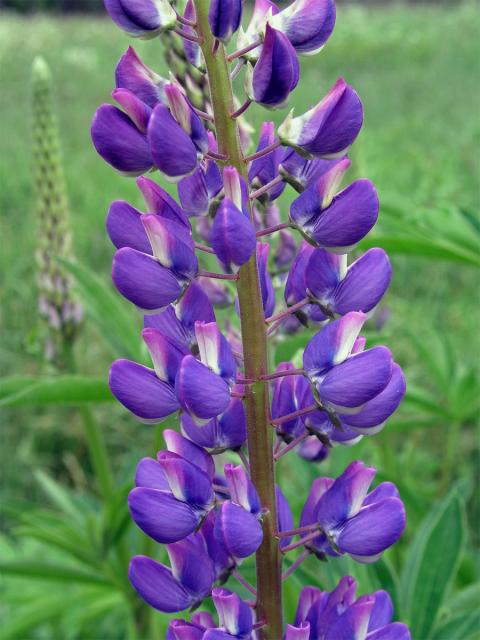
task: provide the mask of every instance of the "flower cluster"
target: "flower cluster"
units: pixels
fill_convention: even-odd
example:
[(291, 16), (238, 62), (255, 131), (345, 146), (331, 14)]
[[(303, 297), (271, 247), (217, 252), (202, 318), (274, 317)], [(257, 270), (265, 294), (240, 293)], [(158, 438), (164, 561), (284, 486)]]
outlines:
[[(128, 504), (132, 518), (144, 533), (167, 548), (169, 566), (146, 556), (133, 557), (128, 577), (139, 595), (152, 607), (168, 613), (196, 608), (211, 595), (219, 620), (204, 612), (170, 622), (167, 640), (269, 639), (304, 640), (402, 640), (410, 637), (406, 626), (392, 622), (392, 603), (384, 591), (356, 599), (354, 580), (346, 576), (330, 594), (308, 586), (301, 592), (295, 624), (283, 626), (280, 585), (309, 555), (324, 560), (346, 554), (360, 563), (374, 562), (403, 534), (406, 513), (395, 485), (384, 481), (369, 491), (377, 471), (356, 460), (338, 478), (316, 477), (297, 524), (273, 471), (283, 457), (295, 449), (305, 460), (321, 462), (336, 445), (350, 445), (380, 432), (405, 395), (405, 377), (386, 346), (368, 346), (361, 329), (388, 289), (392, 269), (385, 251), (375, 248), (352, 259), (349, 255), (377, 222), (379, 203), (373, 183), (363, 178), (340, 187), (350, 163), (347, 153), (363, 125), (363, 108), (358, 94), (341, 77), (319, 103), (298, 117), (291, 112), (277, 129), (271, 121), (262, 124), (255, 152), (249, 153), (238, 121), (253, 101), (270, 110), (286, 105), (299, 80), (298, 56), (318, 53), (331, 35), (335, 21), (334, 0), (296, 0), (281, 10), (270, 0), (256, 0), (249, 24), (243, 29), (241, 0), (189, 0), (182, 15), (168, 0), (104, 0), (111, 18), (129, 34), (145, 38), (173, 32), (184, 41), (184, 57), (211, 89), (207, 105), (190, 102), (190, 88), (178, 81), (189, 74), (161, 78), (129, 48), (117, 65), (113, 98), (118, 106), (103, 104), (92, 119), (92, 139), (100, 156), (123, 174), (135, 176), (146, 205), (143, 212), (122, 199), (111, 203), (106, 228), (116, 249), (111, 275), (117, 290), (144, 315), (143, 338), (153, 366), (125, 360), (112, 363), (109, 386), (117, 399), (141, 421), (155, 423), (175, 414), (180, 430), (164, 430), (166, 449), (139, 462)], [(315, 330), (298, 363), (282, 362), (269, 373), (267, 347), (306, 326)], [(241, 574), (241, 564), (255, 553), (257, 560), (257, 585), (250, 585)], [(144, 173), (158, 171), (177, 188), (178, 200)], [(244, 70), (244, 104), (239, 104), (232, 94), (232, 80)], [(251, 603), (222, 587), (238, 582), (255, 596)], [(276, 202), (287, 188), (296, 192), (286, 216)], [(293, 552), (295, 557), (282, 575), (282, 559)], [(236, 33), (238, 49), (229, 54), (226, 48)]]

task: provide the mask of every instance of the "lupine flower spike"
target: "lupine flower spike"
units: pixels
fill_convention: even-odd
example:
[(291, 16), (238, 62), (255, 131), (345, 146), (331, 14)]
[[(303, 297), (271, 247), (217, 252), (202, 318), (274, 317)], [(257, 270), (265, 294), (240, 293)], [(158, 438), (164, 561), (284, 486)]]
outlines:
[[(355, 579), (345, 575), (330, 593), (308, 585), (300, 592), (295, 619), (283, 620), (282, 585), (307, 557), (332, 562), (344, 555), (359, 563), (374, 563), (400, 538), (407, 523), (398, 489), (386, 480), (372, 488), (377, 469), (355, 460), (335, 479), (317, 469), (297, 523), (283, 490), (280, 469), (296, 453), (308, 464), (319, 465), (340, 446), (353, 446), (365, 436), (378, 437), (405, 394), (405, 378), (388, 347), (368, 344), (361, 331), (388, 290), (392, 269), (386, 252), (375, 247), (361, 254), (355, 248), (377, 222), (379, 203), (374, 185), (364, 178), (341, 187), (350, 163), (347, 154), (363, 126), (363, 106), (355, 90), (340, 78), (323, 99), (301, 116), (290, 114), (278, 128), (270, 121), (262, 123), (255, 151), (247, 153), (240, 121), (253, 101), (269, 110), (286, 106), (299, 81), (298, 54), (316, 54), (328, 41), (336, 21), (334, 0), (296, 0), (281, 10), (272, 0), (256, 0), (249, 25), (242, 27), (242, 4), (236, 0), (188, 0), (183, 13), (161, 0), (106, 0), (111, 18), (130, 35), (147, 38), (160, 33), (166, 45), (181, 37), (184, 48), (169, 54), (171, 78), (161, 78), (129, 49), (118, 64), (112, 96), (118, 106), (102, 105), (94, 117), (91, 137), (101, 157), (124, 175), (135, 175), (146, 206), (139, 210), (122, 199), (111, 203), (106, 228), (115, 248), (112, 276), (116, 289), (144, 315), (143, 339), (152, 364), (115, 360), (110, 369), (110, 389), (119, 402), (141, 422), (160, 422), (169, 415), (179, 429), (164, 429), (165, 448), (139, 461), (127, 503), (136, 526), (157, 543), (165, 545), (168, 562), (137, 555), (130, 562), (129, 580), (141, 598), (157, 610), (174, 614), (190, 609), (190, 619), (176, 618), (169, 622), (166, 640), (410, 640), (408, 627), (392, 620), (393, 604), (385, 591), (357, 597)], [(269, 348), (306, 325), (313, 329), (302, 356), (269, 369)], [(245, 98), (237, 102), (231, 83), (242, 72)], [(256, 579), (247, 581), (243, 564), (255, 555)], [(290, 208), (282, 206), (280, 195), (293, 188)]]
[(35, 58), (32, 69), (33, 139), (33, 157), (35, 204), (35, 212), (38, 228), (38, 244), (36, 254), (38, 269), (38, 286), (39, 292), (38, 305), (45, 329), (44, 351), (46, 359), (61, 368), (66, 366), (65, 359), (75, 340), (82, 317), (82, 308), (74, 296), (71, 277), (57, 260), (63, 258), (72, 259), (72, 248), (65, 180), (61, 163), (60, 144), (53, 104), (51, 71), (43, 58)]

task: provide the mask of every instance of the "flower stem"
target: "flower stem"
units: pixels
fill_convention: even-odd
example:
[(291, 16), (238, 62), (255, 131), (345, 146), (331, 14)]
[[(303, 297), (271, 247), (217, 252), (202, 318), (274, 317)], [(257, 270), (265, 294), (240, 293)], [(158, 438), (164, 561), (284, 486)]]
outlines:
[(313, 404), (306, 407), (285, 415), (270, 421), (272, 425), (277, 426), (301, 416), (309, 413), (319, 408), (318, 404)]
[[(283, 636), (282, 605), (281, 556), (278, 543), (274, 535), (276, 527), (276, 504), (273, 455), (272, 450), (274, 433), (269, 424), (269, 408), (268, 383), (260, 380), (260, 376), (268, 373), (267, 342), (262, 300), (256, 258), (255, 254), (241, 267), (237, 284), (245, 368), (245, 377), (257, 381), (246, 388), (245, 404), (247, 423), (249, 461), (252, 480), (258, 492), (264, 512), (262, 521), (263, 541), (256, 554), (257, 588), (257, 619), (266, 621), (266, 625), (258, 631), (259, 640), (277, 640)], [(244, 179), (248, 182), (247, 165), (242, 153), (237, 122), (229, 116), (235, 110), (228, 62), (224, 46), (220, 45), (215, 57), (212, 53), (213, 38), (208, 23), (209, 0), (194, 0), (197, 16), (199, 36), (203, 39), (201, 46), (208, 74), (218, 147), (219, 152), (227, 156), (230, 164), (236, 168)]]
[(311, 435), (307, 432), (305, 432), (293, 440), (276, 454), (274, 457), (276, 462), (287, 453), (300, 444)]
[(292, 564), (282, 575), (282, 580), (284, 581), (288, 579), (293, 573), (303, 562), (310, 554), (309, 550), (305, 549), (296, 559)]
[(252, 162), (252, 161), (263, 157), (274, 151), (282, 145), (277, 141), (250, 155), (245, 158), (245, 162)]
[[(272, 188), (283, 181), (283, 176), (278, 175), (269, 182), (258, 189), (250, 193), (249, 197), (253, 200), (254, 199), (258, 198)], [(282, 226), (279, 228), (286, 228), (292, 225), (289, 223), (282, 223)], [(271, 228), (277, 230), (275, 227)], [(270, 233), (274, 231), (269, 231)], [(266, 235), (265, 233), (261, 235)]]
[(299, 310), (304, 306), (310, 302), (309, 297), (306, 297), (294, 305), (292, 305), (285, 310), (269, 317), (265, 319), (265, 323), (270, 323), (282, 320), (292, 314)]

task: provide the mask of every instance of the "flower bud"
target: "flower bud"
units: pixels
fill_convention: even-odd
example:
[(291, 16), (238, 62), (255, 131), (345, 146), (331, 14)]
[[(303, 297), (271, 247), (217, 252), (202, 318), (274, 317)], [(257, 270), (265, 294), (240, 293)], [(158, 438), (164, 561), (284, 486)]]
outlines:
[(146, 135), (140, 131), (128, 115), (113, 105), (105, 104), (98, 108), (94, 116), (91, 127), (91, 136), (96, 150), (103, 159), (121, 173), (132, 176), (140, 175), (151, 169), (154, 163)]
[(357, 93), (341, 77), (320, 103), (301, 116), (294, 118), (292, 110), (277, 131), (282, 144), (293, 147), (302, 155), (331, 159), (344, 155), (359, 133), (363, 122), (363, 108)]
[(334, 0), (294, 0), (293, 3), (271, 18), (270, 23), (273, 27), (283, 32), (288, 38), (298, 53), (302, 54), (313, 55), (321, 50), (332, 33), (335, 24), (336, 12)]
[(256, 241), (255, 229), (246, 215), (229, 199), (226, 196), (222, 201), (216, 213), (211, 231), (210, 239), (213, 248), (218, 259), (226, 271), (232, 271), (239, 267), (248, 261), (255, 249)]
[(254, 68), (249, 64), (245, 78), (245, 89), (249, 98), (269, 109), (281, 108), (285, 106), (291, 93), (297, 85), (299, 77), (299, 67), (297, 57), (294, 49), (287, 37), (280, 31), (273, 28), (267, 23), (262, 49)]
[(238, 29), (240, 25), (242, 13), (242, 0), (211, 0), (208, 16), (209, 23), (213, 36), (222, 42), (227, 43), (231, 37)]
[(142, 62), (133, 47), (129, 47), (126, 52), (120, 59), (115, 70), (115, 75), (116, 87), (126, 89), (130, 91), (151, 108), (154, 108), (158, 102), (165, 102), (166, 98), (165, 93), (165, 87), (167, 81)]
[(171, 6), (168, 0), (104, 0), (106, 10), (114, 22), (123, 30), (131, 36), (147, 39), (153, 38), (163, 31), (173, 28), (176, 23), (176, 15)]
[[(254, 6), (249, 25), (245, 31), (240, 26), (239, 34), (237, 40), (237, 48), (242, 49), (249, 46), (260, 39), (265, 29), (267, 21), (273, 16), (279, 13), (279, 10), (275, 3), (270, 0), (255, 0)], [(261, 50), (258, 47), (245, 54), (245, 59), (254, 61), (258, 59)]]

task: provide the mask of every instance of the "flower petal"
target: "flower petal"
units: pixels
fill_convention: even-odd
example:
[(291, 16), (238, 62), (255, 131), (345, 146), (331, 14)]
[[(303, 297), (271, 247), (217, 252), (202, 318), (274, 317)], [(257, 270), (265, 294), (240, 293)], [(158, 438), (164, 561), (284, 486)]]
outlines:
[(215, 473), (215, 465), (212, 456), (199, 446), (198, 446), (174, 430), (168, 429), (163, 430), (163, 437), (167, 445), (168, 451), (175, 453), (201, 469), (211, 480)]
[(192, 356), (186, 356), (183, 360), (178, 372), (175, 385), (175, 390), (181, 406), (194, 417), (203, 420), (215, 417), (224, 412), (230, 402), (230, 395), (228, 386), (224, 380), (201, 363)]
[(385, 251), (378, 248), (372, 248), (348, 267), (345, 277), (340, 283), (334, 294), (334, 311), (342, 315), (350, 311), (359, 311), (368, 312), (378, 304), (389, 286), (392, 272), (390, 262)]
[(116, 361), (111, 365), (109, 380), (110, 389), (115, 397), (138, 418), (150, 422), (158, 422), (180, 408), (176, 397), (171, 386), (158, 379), (153, 370), (131, 361), (121, 359)]
[(395, 543), (403, 533), (406, 521), (403, 503), (397, 498), (387, 498), (361, 509), (356, 516), (347, 521), (336, 535), (336, 543), (341, 551), (350, 554), (360, 561), (368, 562), (370, 557), (374, 557)]
[(347, 409), (360, 407), (374, 398), (385, 389), (392, 376), (392, 359), (391, 352), (385, 347), (379, 346), (351, 356), (346, 360), (333, 368), (326, 374), (324, 379), (316, 386), (322, 400), (340, 411), (343, 407)]
[(133, 93), (141, 100), (152, 108), (160, 101), (165, 101), (164, 85), (168, 82), (143, 63), (131, 45), (120, 59), (115, 70), (115, 79), (117, 88), (125, 88), (129, 90)]
[(255, 248), (256, 241), (255, 230), (251, 222), (228, 198), (224, 198), (216, 212), (211, 232), (211, 243), (217, 257), (224, 268), (229, 271), (234, 267), (238, 267), (244, 264), (251, 256)]
[(312, 376), (318, 375), (345, 361), (348, 357), (363, 325), (366, 320), (365, 314), (358, 312), (352, 312), (347, 314), (343, 317), (330, 323), (323, 328), (311, 339), (307, 345), (303, 355), (303, 365), (308, 374)]
[(141, 309), (150, 312), (159, 311), (178, 298), (183, 289), (171, 271), (161, 266), (157, 260), (151, 256), (125, 246), (115, 253), (112, 266), (112, 279), (117, 289), (122, 295)]
[(406, 388), (406, 382), (402, 370), (398, 364), (393, 363), (391, 378), (384, 390), (366, 404), (358, 413), (346, 416), (341, 416), (342, 421), (350, 427), (361, 433), (368, 435), (375, 432), (378, 428), (383, 426), (385, 422), (397, 408), (405, 394)]
[(135, 556), (131, 561), (129, 566), (128, 575), (130, 582), (142, 599), (154, 608), (166, 613), (178, 612), (188, 608), (191, 604), (191, 597), (179, 582), (174, 578), (170, 569), (148, 557), (144, 556)]
[(155, 165), (167, 176), (173, 178), (180, 178), (192, 172), (197, 167), (197, 150), (191, 139), (173, 117), (165, 105), (160, 104), (155, 107), (150, 119), (148, 129), (148, 140)]
[(153, 159), (149, 147), (146, 136), (140, 132), (129, 117), (122, 111), (113, 105), (105, 104), (97, 109), (92, 122), (91, 131), (92, 140), (96, 150), (102, 158), (120, 172), (129, 175), (139, 175), (151, 169), (153, 165)]
[(163, 544), (175, 542), (184, 538), (194, 532), (199, 523), (201, 515), (195, 512), (190, 505), (175, 498), (171, 493), (148, 487), (137, 487), (130, 492), (128, 499), (129, 509), (131, 516), (139, 528), (156, 541)]
[(237, 558), (245, 558), (253, 554), (258, 548), (262, 542), (263, 536), (262, 528), (256, 516), (247, 511), (240, 506), (229, 501), (225, 501), (222, 505), (217, 517), (215, 524), (215, 534), (219, 543), (223, 543), (231, 555)]
[(194, 509), (198, 511), (205, 511), (210, 507), (213, 500), (212, 480), (207, 473), (197, 466), (174, 452), (166, 451), (159, 451), (157, 454), (157, 460), (165, 474), (171, 490), (176, 499), (186, 502)]
[(147, 236), (141, 220), (142, 213), (127, 202), (122, 200), (115, 200), (110, 206), (106, 221), (106, 228), (111, 241), (117, 249), (124, 247), (130, 247), (144, 253), (151, 254), (152, 250)]
[(249, 606), (236, 594), (222, 588), (215, 588), (212, 592), (212, 598), (219, 617), (220, 626), (224, 628), (229, 633), (237, 637), (248, 637), (252, 630), (253, 625), (252, 612)]
[(346, 520), (356, 515), (360, 509), (373, 479), (376, 473), (376, 469), (372, 467), (367, 467), (360, 461), (355, 461), (350, 464), (343, 473), (322, 496), (318, 503), (316, 515), (319, 523), (325, 531), (329, 531), (341, 525)]
[(162, 469), (156, 460), (146, 457), (139, 461), (135, 474), (135, 487), (148, 487), (164, 491), (170, 491), (170, 486)]

